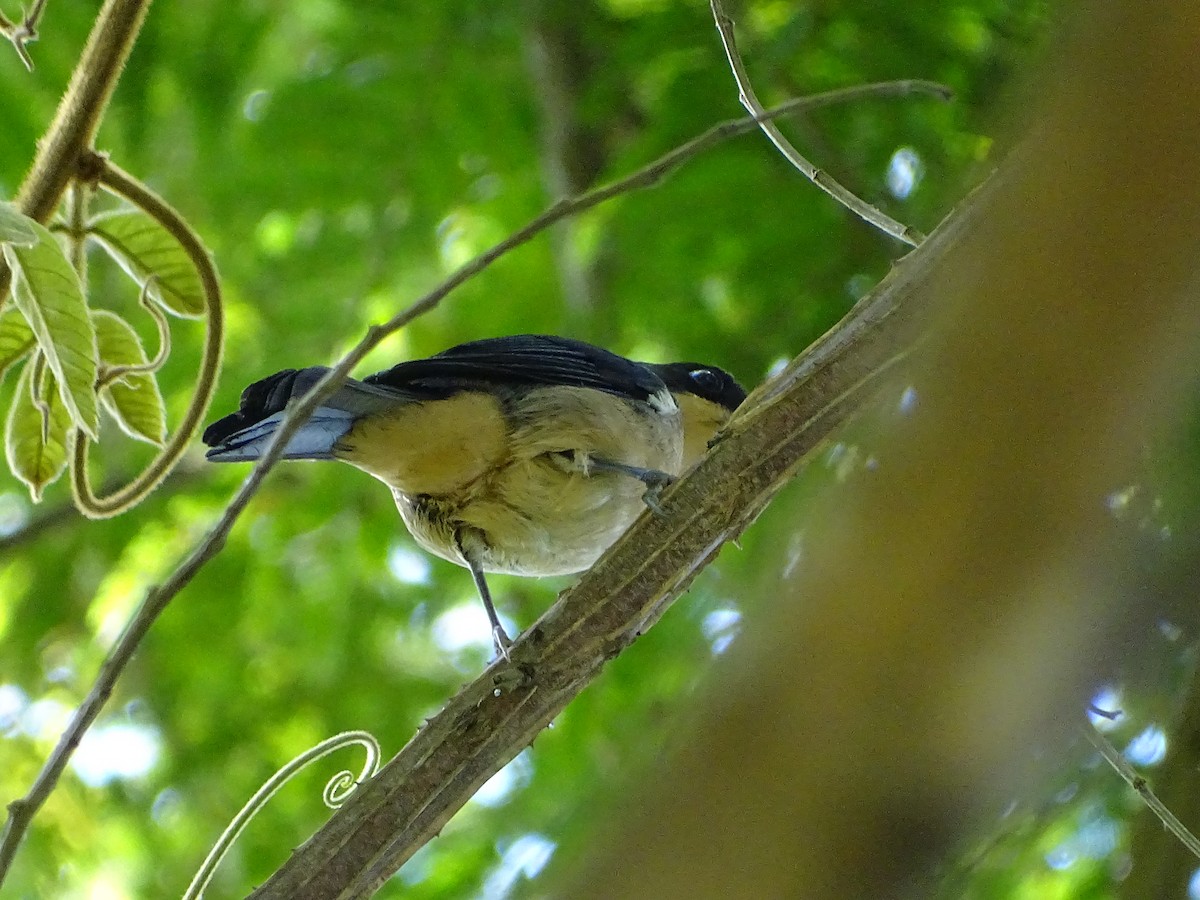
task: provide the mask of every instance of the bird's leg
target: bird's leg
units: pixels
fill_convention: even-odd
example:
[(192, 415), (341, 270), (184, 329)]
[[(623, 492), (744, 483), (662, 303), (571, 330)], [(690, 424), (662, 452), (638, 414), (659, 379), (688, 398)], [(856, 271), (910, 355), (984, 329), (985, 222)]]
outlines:
[(492, 629), (492, 635), (496, 656), (506, 661), (509, 660), (508, 648), (512, 643), (500, 621), (481, 565), (465, 547), (460, 533), (455, 532), (455, 543), (461, 557), (469, 569), (486, 610)]
[(663, 489), (674, 481), (675, 477), (660, 470), (643, 468), (594, 457), (588, 458), (588, 466), (594, 470), (614, 472), (634, 477), (647, 486), (642, 500), (650, 510), (661, 518), (666, 516), (659, 502), (659, 498)]
[(500, 621), (490, 594), (483, 571), (475, 564), (471, 562), (470, 569), (475, 583), (485, 607), (492, 629), (492, 636), (496, 657), (509, 661), (508, 647), (513, 643), (506, 633)]

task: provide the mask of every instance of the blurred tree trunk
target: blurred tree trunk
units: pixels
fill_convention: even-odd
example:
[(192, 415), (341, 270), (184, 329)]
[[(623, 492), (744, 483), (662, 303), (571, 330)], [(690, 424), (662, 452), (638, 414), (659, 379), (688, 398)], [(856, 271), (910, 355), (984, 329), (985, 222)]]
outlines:
[[(568, 0), (536, 0), (527, 5), (524, 44), (532, 91), (541, 111), (541, 169), (550, 201), (579, 194), (595, 183), (607, 164), (602, 136), (580, 119), (580, 95), (596, 64), (580, 31), (585, 19), (594, 17), (594, 11)], [(578, 219), (570, 218), (552, 227), (551, 236), (554, 258), (567, 308), (579, 318), (596, 312), (598, 293), (596, 260), (585, 253), (580, 240)]]
[(932, 279), (941, 324), (907, 373), (919, 396), (918, 412), (872, 448), (879, 468), (804, 514), (806, 551), (801, 574), (767, 588), (775, 600), (713, 674), (697, 730), (631, 799), (592, 863), (560, 895), (575, 898), (670, 897), (853, 898), (925, 894), (931, 870), (980, 820), (1060, 761), (1082, 718), (1091, 683), (1113, 671), (1117, 649), (1136, 645), (1148, 612), (1114, 587), (1131, 553), (1103, 501), (1133, 471), (1146, 431), (1174, 412), (1200, 329), (1197, 270), (1200, 257), (1200, 6), (1130, 1), (1088, 5), (1031, 100), (1026, 134), (970, 230)]

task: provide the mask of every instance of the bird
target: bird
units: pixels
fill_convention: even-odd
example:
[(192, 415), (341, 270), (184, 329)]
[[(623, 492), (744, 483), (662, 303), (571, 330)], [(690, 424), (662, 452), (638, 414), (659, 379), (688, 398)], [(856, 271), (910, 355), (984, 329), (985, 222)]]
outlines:
[[(534, 576), (570, 574), (588, 569), (648, 506), (657, 510), (657, 492), (696, 462), (747, 394), (731, 375), (718, 367), (692, 362), (660, 364), (636, 362), (582, 341), (560, 336), (525, 334), (481, 339), (457, 345), (428, 358), (406, 361), (360, 380), (348, 379), (294, 433), (281, 454), (284, 459), (341, 461), (368, 473), (390, 487), (401, 517), (416, 542), (426, 550), (469, 570), (487, 613), (498, 656), (505, 656), (511, 643), (500, 622), (487, 582), (486, 572)], [(317, 366), (282, 370), (247, 386), (236, 411), (210, 424), (202, 435), (210, 462), (255, 461), (265, 451), (290, 402), (306, 394), (330, 369)]]

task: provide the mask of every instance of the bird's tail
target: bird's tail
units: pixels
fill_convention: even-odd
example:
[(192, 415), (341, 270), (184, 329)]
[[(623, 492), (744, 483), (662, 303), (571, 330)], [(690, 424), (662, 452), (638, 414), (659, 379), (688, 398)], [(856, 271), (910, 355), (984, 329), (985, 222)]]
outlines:
[[(261, 456), (283, 417), (289, 401), (305, 394), (330, 370), (325, 367), (311, 367), (299, 370), (291, 369), (281, 371), (248, 386), (243, 393), (238, 411), (215, 421), (205, 431), (201, 440), (210, 447), (205, 457), (214, 462), (234, 462), (254, 460)], [(357, 419), (377, 407), (381, 401), (377, 390), (351, 379), (314, 411), (313, 415), (293, 434), (283, 452), (284, 459), (332, 459), (334, 446), (352, 427)]]

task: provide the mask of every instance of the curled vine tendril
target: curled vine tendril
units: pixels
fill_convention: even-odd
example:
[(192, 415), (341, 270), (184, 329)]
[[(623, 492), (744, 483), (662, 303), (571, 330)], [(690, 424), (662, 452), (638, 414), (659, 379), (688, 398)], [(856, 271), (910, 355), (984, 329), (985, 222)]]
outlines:
[(322, 793), (322, 800), (329, 809), (338, 809), (344, 804), (363, 781), (362, 772), (357, 776), (350, 770), (343, 770), (332, 776), (325, 786)]
[(153, 300), (151, 292), (158, 276), (151, 274), (142, 285), (139, 296), (139, 303), (154, 320), (158, 331), (159, 348), (155, 356), (140, 364), (131, 364), (108, 366), (102, 366), (101, 371), (97, 378), (96, 387), (99, 390), (128, 375), (156, 373), (165, 364), (170, 352), (170, 335), (169, 326), (165, 315)]
[[(108, 518), (119, 514), (144, 499), (168, 475), (185, 451), (208, 408), (216, 386), (223, 345), (224, 324), (221, 291), (214, 264), (199, 238), (181, 216), (163, 198), (100, 153), (91, 150), (81, 156), (79, 177), (93, 181), (110, 193), (127, 200), (162, 226), (178, 243), (196, 269), (204, 293), (206, 333), (200, 370), (191, 401), (180, 425), (145, 470), (125, 486), (104, 497), (95, 496), (88, 474), (89, 437), (78, 429), (73, 431), (71, 461), (71, 486), (76, 506), (89, 518)], [(166, 332), (164, 321), (159, 321), (160, 337)], [(153, 362), (163, 355), (166, 344), (160, 344), (160, 351)], [(143, 283), (143, 298), (148, 289)]]
[(358, 775), (345, 769), (331, 778), (322, 792), (323, 802), (332, 809), (339, 808), (360, 785), (374, 776), (378, 769), (381, 756), (381, 749), (377, 740), (368, 732), (357, 730), (340, 733), (323, 741), (292, 760), (274, 774), (246, 803), (220, 836), (206, 857), (183, 896), (183, 900), (196, 900), (200, 897), (221, 861), (240, 834), (277, 791), (302, 770), (326, 756), (343, 748), (356, 744), (364, 747), (366, 758)]

